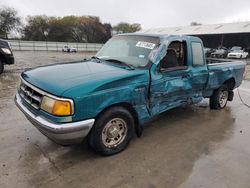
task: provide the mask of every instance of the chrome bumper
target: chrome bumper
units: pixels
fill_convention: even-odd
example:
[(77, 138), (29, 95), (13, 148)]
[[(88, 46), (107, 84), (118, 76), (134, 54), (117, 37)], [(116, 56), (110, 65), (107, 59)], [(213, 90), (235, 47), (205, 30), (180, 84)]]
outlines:
[(69, 123), (53, 123), (48, 121), (42, 117), (41, 116), (37, 116), (35, 115), (24, 106), (21, 99), (19, 94), (16, 94), (15, 98), (15, 102), (16, 104), (19, 108), (25, 115), (30, 122), (42, 133), (49, 138), (59, 144), (65, 145), (69, 144), (78, 143), (82, 141), (85, 136), (87, 136), (91, 129), (95, 121), (95, 119), (90, 119), (82, 121), (75, 122)]

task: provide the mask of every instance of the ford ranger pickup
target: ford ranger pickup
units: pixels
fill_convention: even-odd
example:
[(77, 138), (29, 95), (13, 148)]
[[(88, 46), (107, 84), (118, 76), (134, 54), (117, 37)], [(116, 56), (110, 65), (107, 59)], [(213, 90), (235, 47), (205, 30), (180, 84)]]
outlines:
[(245, 68), (245, 62), (211, 62), (207, 64), (202, 41), (198, 37), (149, 34), (118, 34), (110, 39), (95, 56), (87, 60), (41, 67), (25, 71), (21, 75), (21, 82), (20, 87), (15, 97), (16, 104), (35, 127), (43, 134), (52, 140), (60, 144), (65, 145), (82, 142), (86, 136), (90, 146), (97, 152), (104, 155), (111, 155), (120, 152), (126, 148), (134, 133), (140, 136), (142, 129), (142, 124), (161, 113), (173, 108), (188, 104), (197, 104), (204, 98), (210, 98), (210, 108), (217, 110), (222, 109), (226, 106), (228, 101), (233, 101), (234, 89), (240, 86)]

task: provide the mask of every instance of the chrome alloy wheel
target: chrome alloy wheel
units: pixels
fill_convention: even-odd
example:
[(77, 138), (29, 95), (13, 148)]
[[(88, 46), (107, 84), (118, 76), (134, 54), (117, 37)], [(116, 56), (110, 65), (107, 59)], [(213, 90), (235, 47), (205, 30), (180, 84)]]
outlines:
[(220, 107), (224, 107), (226, 105), (228, 98), (228, 91), (226, 90), (224, 90), (220, 92), (219, 99), (219, 103)]
[(109, 148), (114, 148), (116, 147), (123, 142), (127, 134), (127, 124), (123, 119), (119, 118), (115, 118), (111, 120), (104, 126), (102, 133), (102, 141), (105, 146)]

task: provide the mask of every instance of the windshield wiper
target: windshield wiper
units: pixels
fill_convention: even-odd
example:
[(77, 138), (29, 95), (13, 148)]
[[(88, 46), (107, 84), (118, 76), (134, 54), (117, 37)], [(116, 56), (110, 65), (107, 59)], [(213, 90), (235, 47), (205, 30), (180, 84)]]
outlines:
[(101, 59), (100, 58), (96, 56), (93, 56), (89, 59), (94, 60), (96, 60), (96, 62), (101, 63)]
[(135, 68), (135, 67), (129, 64), (119, 60), (115, 59), (105, 59), (105, 61), (107, 61), (119, 64), (124, 65), (128, 67), (132, 70), (136, 69)]

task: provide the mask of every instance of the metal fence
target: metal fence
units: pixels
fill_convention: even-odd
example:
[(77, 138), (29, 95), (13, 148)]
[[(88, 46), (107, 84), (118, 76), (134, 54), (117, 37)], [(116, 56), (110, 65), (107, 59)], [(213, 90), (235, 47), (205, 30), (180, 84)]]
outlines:
[(59, 42), (41, 41), (32, 41), (14, 40), (8, 40), (13, 50), (24, 51), (62, 51), (62, 48), (65, 46), (73, 47), (77, 49), (79, 51), (91, 52), (95, 52), (99, 50), (103, 45), (104, 44), (92, 43), (77, 43), (63, 42)]

